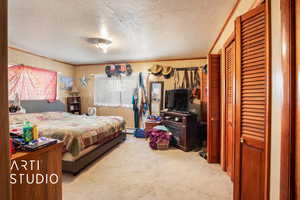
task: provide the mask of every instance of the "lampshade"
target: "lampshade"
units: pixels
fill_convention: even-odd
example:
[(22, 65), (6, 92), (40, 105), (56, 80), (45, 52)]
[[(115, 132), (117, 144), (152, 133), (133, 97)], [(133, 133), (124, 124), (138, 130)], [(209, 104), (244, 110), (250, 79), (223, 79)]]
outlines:
[(75, 86), (73, 86), (71, 92), (69, 93), (72, 93), (70, 94), (79, 93), (79, 91), (77, 87)]

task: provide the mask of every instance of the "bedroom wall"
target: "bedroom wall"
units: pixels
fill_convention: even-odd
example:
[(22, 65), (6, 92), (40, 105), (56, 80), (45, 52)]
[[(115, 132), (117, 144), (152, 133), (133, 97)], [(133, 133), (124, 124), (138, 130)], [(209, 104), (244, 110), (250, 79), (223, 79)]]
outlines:
[[(93, 106), (93, 76), (90, 74), (104, 74), (105, 72), (104, 70), (106, 65), (88, 65), (86, 66), (79, 66), (75, 67), (75, 74), (76, 84), (80, 91), (80, 95), (82, 99), (82, 108), (83, 112), (87, 112), (88, 107)], [(170, 61), (150, 62), (146, 62), (130, 63), (134, 72), (147, 72), (150, 67), (156, 64), (160, 64), (164, 66), (181, 67), (186, 67), (201, 66), (207, 63), (207, 59), (195, 59), (193, 60), (184, 60)], [(97, 115), (117, 115), (121, 116), (125, 118), (127, 123), (127, 127), (134, 127), (133, 116), (132, 109), (125, 108), (119, 107), (97, 107)], [(149, 79), (151, 81), (164, 81), (164, 88), (165, 90), (169, 89), (173, 89), (174, 83), (172, 77), (169, 79), (164, 79), (163, 77), (159, 77), (151, 75)], [(82, 76), (86, 76), (90, 78), (87, 88), (80, 88), (79, 80)], [(200, 101), (195, 102), (200, 108)]]
[(234, 30), (234, 25), (235, 19), (249, 10), (259, 1), (257, 0), (240, 0), (240, 2), (237, 7), (234, 13), (230, 19), (228, 23), (220, 37), (212, 51), (212, 53), (218, 53), (223, 46), (226, 41), (230, 36)]
[[(72, 77), (74, 77), (75, 71), (74, 66), (60, 62), (59, 62), (45, 58), (38, 56), (33, 55), (19, 50), (9, 48), (8, 51), (8, 63), (9, 65), (22, 64), (34, 67), (46, 69), (58, 72), (65, 76)], [(63, 102), (65, 102), (66, 97), (68, 94), (68, 92), (64, 90), (60, 89), (59, 89), (58, 93), (59, 95), (59, 99)]]

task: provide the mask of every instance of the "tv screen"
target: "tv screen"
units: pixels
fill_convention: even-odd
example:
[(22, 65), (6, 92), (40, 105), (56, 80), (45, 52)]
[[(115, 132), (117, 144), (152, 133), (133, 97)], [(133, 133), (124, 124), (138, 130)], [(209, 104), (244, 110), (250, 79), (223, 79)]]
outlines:
[(165, 94), (165, 108), (176, 111), (188, 111), (188, 107), (190, 94), (190, 90), (188, 89), (177, 89), (173, 90), (167, 90)]

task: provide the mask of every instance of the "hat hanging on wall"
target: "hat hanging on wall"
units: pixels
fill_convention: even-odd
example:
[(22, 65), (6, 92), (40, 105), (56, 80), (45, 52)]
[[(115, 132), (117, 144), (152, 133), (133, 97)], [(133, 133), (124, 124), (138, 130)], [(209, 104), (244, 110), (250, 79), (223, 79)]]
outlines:
[(152, 74), (156, 75), (160, 75), (163, 69), (164, 68), (160, 65), (156, 65), (152, 66), (152, 67), (148, 69)]
[(111, 65), (110, 67), (109, 65), (105, 67), (105, 71), (108, 77), (111, 77), (112, 76), (111, 69)]
[(126, 75), (129, 76), (131, 75), (133, 70), (132, 69), (131, 65), (130, 64), (126, 64)]
[(119, 77), (119, 76), (123, 75), (124, 77), (124, 75), (129, 76), (131, 75), (133, 71), (131, 65), (129, 64), (118, 64), (116, 65), (109, 65), (105, 67), (105, 73), (106, 73), (108, 77), (115, 76)]
[(167, 79), (171, 77), (173, 73), (173, 68), (169, 66), (164, 66), (162, 72), (163, 76)]

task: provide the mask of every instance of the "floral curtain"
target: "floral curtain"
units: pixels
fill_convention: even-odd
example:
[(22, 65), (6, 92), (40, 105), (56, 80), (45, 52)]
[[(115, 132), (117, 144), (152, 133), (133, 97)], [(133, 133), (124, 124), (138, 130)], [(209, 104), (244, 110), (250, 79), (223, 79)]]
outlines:
[(10, 100), (14, 99), (17, 92), (21, 100), (55, 100), (57, 95), (57, 72), (50, 71), (45, 69), (31, 67), (27, 66), (19, 65), (17, 66), (13, 66), (8, 68), (8, 74), (9, 96)]

